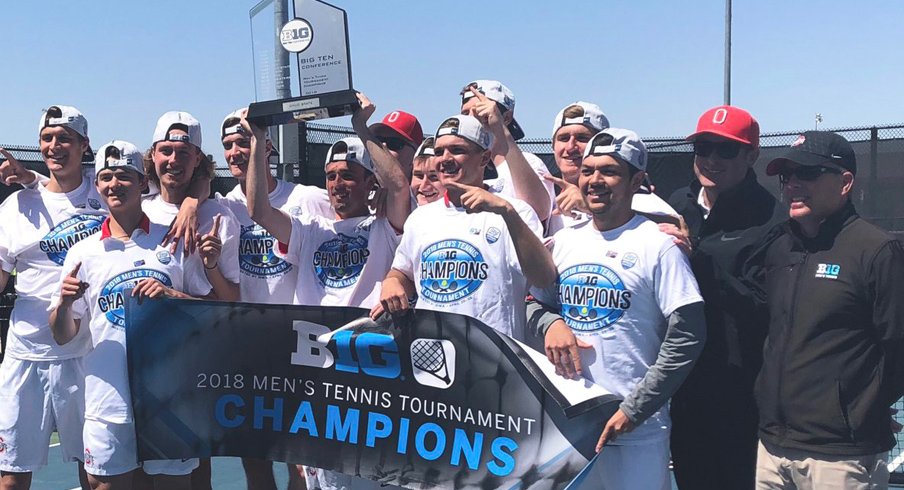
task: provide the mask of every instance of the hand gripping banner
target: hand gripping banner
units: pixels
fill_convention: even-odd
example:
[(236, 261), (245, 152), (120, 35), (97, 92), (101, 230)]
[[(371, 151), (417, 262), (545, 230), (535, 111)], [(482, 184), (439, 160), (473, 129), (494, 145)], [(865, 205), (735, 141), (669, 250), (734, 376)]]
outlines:
[(545, 356), (473, 319), (459, 315), (417, 310), (398, 320), (377, 324), (366, 318), (366, 310), (355, 308), (283, 306), (165, 299), (138, 303), (130, 297), (126, 312), (129, 374), (140, 460), (224, 456), (241, 456), (308, 465), (410, 488), (526, 488), (540, 482), (546, 488), (564, 488), (590, 460), (603, 425), (618, 407), (619, 399), (586, 380), (567, 380), (557, 376)]

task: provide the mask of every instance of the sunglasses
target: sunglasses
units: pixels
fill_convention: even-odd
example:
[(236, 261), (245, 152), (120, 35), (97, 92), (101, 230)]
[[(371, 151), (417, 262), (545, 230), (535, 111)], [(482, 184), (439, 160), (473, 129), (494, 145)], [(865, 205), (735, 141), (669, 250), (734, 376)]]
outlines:
[(737, 142), (722, 142), (700, 141), (694, 141), (693, 144), (695, 156), (708, 157), (715, 151), (720, 158), (727, 159), (732, 159), (738, 156), (740, 149), (747, 145)]
[(779, 178), (782, 185), (787, 184), (792, 177), (796, 177), (799, 181), (810, 182), (814, 181), (824, 174), (833, 174), (840, 175), (843, 171), (834, 167), (822, 166), (798, 166), (790, 169), (783, 169), (779, 174)]
[(377, 140), (386, 145), (387, 148), (393, 151), (399, 151), (406, 146), (411, 146), (406, 140), (398, 137), (378, 137)]

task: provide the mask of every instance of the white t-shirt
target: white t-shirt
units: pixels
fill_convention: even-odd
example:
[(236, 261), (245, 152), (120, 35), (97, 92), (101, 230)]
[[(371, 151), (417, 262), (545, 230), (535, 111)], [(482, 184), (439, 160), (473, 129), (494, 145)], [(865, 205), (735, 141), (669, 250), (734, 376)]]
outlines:
[(53, 339), (49, 324), (48, 310), (52, 296), (57, 290), (61, 270), (68, 251), (74, 244), (99, 231), (107, 213), (92, 181), (83, 178), (82, 185), (68, 193), (53, 193), (40, 184), (35, 188), (21, 190), (9, 196), (0, 206), (0, 267), (7, 272), (15, 271), (17, 299), (11, 315), (6, 356), (24, 360), (56, 360), (80, 357), (91, 349), (90, 335), (81, 333), (64, 346), (59, 346)]
[(180, 247), (174, 255), (160, 244), (168, 229), (168, 225), (150, 223), (145, 219), (126, 243), (109, 237), (109, 229), (106, 222), (101, 232), (93, 235), (71, 248), (58, 278), (56, 289), (52, 302), (54, 306), (59, 304), (62, 278), (70, 272), (78, 262), (82, 264), (76, 277), (89, 284), (84, 296), (74, 302), (72, 308), (73, 318), (81, 319), (79, 336), (89, 329), (94, 348), (85, 357), (85, 417), (112, 423), (127, 423), (133, 421), (128, 379), (123, 291), (134, 286), (146, 277), (156, 279), (167, 286), (194, 296), (204, 296), (211, 291), (199, 255), (193, 254), (184, 258)]
[(370, 216), (336, 220), (302, 214), (292, 217), (292, 231), (288, 245), (278, 244), (277, 255), (298, 267), (298, 273), (294, 303), (299, 305), (344, 306), (370, 308), (378, 304), (382, 281), (388, 272), (399, 241), (399, 236), (386, 219)]
[[(416, 208), (405, 223), (402, 240), (391, 266), (414, 280), (418, 295), (416, 308), (464, 314), (480, 320), (500, 332), (520, 340), (525, 340), (525, 317), (524, 298), (528, 287), (510, 234), (502, 216), (487, 212), (469, 214), (444, 199)], [(523, 220), (538, 237), (542, 237), (542, 227), (533, 209), (523, 201), (499, 194), (513, 205)]]
[(590, 216), (584, 212), (578, 211), (574, 211), (569, 215), (552, 215), (547, 222), (547, 227), (546, 236), (551, 237), (564, 228), (570, 228), (586, 222), (590, 220)]
[[(486, 185), (496, 191), (501, 195), (511, 197), (517, 197), (512, 182), (511, 172), (507, 161), (504, 161), (495, 167), (498, 175), (496, 179), (489, 179), (485, 181)], [(545, 175), (550, 175), (547, 166), (537, 155), (527, 152), (523, 152), (525, 159), (537, 175), (546, 190), (550, 200), (550, 210), (552, 210), (555, 203), (555, 188), (553, 183), (542, 177)]]
[[(661, 232), (656, 224), (641, 216), (636, 216), (623, 226), (604, 232), (598, 231), (591, 221), (561, 230), (552, 239), (552, 254), (558, 273), (557, 285), (544, 290), (533, 290), (536, 297), (544, 303), (560, 305), (560, 313), (577, 337), (594, 347), (580, 350), (584, 377), (625, 398), (631, 393), (656, 361), (667, 330), (667, 317), (679, 307), (703, 301), (686, 256), (673, 242), (671, 237)], [(619, 436), (617, 444), (634, 444), (668, 437), (670, 421), (667, 404), (632, 432)]]
[[(297, 268), (276, 255), (274, 250), (276, 242), (275, 238), (261, 226), (253, 221), (248, 213), (247, 199), (239, 184), (224, 196), (217, 195), (217, 201), (228, 208), (238, 220), (240, 227), (240, 235), (238, 261), (241, 275), (240, 286), (242, 301), (259, 303), (280, 304), (292, 304), (297, 280)], [(313, 186), (297, 185), (276, 179), (276, 187), (269, 195), (269, 201), (272, 206), (292, 216), (304, 215), (319, 216), (330, 219), (335, 216), (326, 191)]]
[(632, 201), (632, 210), (652, 215), (671, 216), (677, 217), (681, 215), (664, 200), (654, 193), (638, 192), (634, 194)]
[[(654, 193), (641, 193), (639, 192), (634, 194), (632, 201), (632, 210), (653, 215), (665, 215), (678, 217), (679, 213), (673, 209), (670, 205)], [(579, 211), (575, 211), (570, 215), (555, 215), (551, 216), (547, 223), (547, 236), (552, 236), (563, 228), (572, 227), (590, 220), (590, 216), (583, 212)]]
[[(209, 232), (212, 227), (214, 218), (217, 214), (221, 214), (219, 233), (222, 244), (221, 254), (218, 263), (221, 272), (226, 279), (233, 283), (238, 284), (240, 279), (238, 256), (240, 227), (238, 221), (230, 210), (225, 206), (215, 201), (205, 200), (198, 208), (197, 213), (199, 233), (203, 235)], [(170, 225), (179, 213), (179, 205), (168, 203), (159, 195), (144, 198), (142, 202), (142, 208), (152, 222)]]

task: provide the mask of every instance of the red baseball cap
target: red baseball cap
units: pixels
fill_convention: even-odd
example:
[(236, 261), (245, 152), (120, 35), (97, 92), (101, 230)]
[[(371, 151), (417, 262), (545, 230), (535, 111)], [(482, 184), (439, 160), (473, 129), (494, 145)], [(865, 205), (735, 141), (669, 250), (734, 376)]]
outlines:
[(381, 122), (371, 125), (370, 128), (373, 131), (381, 127), (386, 127), (397, 133), (412, 144), (413, 148), (419, 146), (423, 140), (423, 133), (421, 125), (415, 116), (404, 111), (396, 110), (386, 115)]
[(748, 112), (735, 106), (724, 105), (713, 108), (703, 113), (698, 121), (696, 131), (685, 139), (691, 142), (702, 134), (711, 134), (750, 145), (756, 149), (759, 145), (760, 128), (757, 120)]

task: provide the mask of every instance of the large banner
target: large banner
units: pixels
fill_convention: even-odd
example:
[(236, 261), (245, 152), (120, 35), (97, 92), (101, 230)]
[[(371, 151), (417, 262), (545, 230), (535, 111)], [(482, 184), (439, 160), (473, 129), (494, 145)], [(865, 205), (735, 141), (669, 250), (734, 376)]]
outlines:
[(139, 305), (131, 297), (126, 309), (129, 372), (140, 460), (222, 456), (241, 456), (304, 464), (411, 488), (525, 488), (541, 481), (544, 488), (564, 488), (589, 461), (604, 423), (614, 413), (620, 400), (586, 380), (567, 380), (556, 376), (544, 356), (466, 316), (418, 311), (387, 325), (367, 320), (365, 310), (354, 308), (324, 308), (176, 300), (145, 301)]

